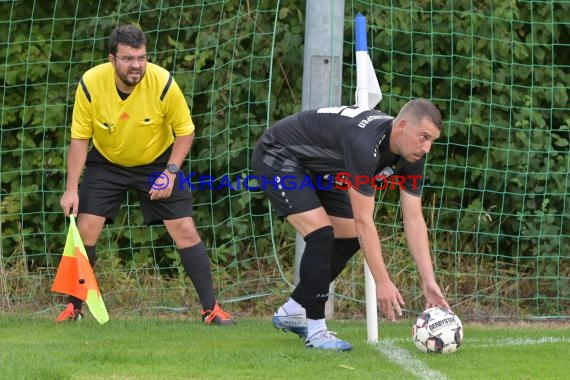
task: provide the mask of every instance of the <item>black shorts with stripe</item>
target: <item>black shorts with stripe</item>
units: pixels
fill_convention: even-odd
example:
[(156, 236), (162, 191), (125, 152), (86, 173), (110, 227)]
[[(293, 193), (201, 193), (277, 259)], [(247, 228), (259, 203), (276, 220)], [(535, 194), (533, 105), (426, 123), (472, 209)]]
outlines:
[(353, 215), (350, 200), (346, 190), (338, 189), (332, 181), (321, 176), (305, 171), (300, 167), (294, 169), (288, 168), (295, 171), (286, 171), (275, 169), (263, 162), (263, 154), (257, 146), (252, 157), (252, 167), (261, 189), (268, 198), (279, 217), (285, 217), (289, 215), (304, 212), (323, 207), (328, 215), (333, 216), (352, 219)]
[(106, 223), (113, 223), (129, 189), (133, 190), (137, 195), (146, 225), (161, 224), (163, 220), (169, 220), (192, 216), (193, 212), (191, 191), (188, 187), (180, 186), (177, 175), (171, 196), (167, 199), (151, 200), (149, 193), (151, 186), (158, 174), (163, 172), (170, 156), (172, 147), (168, 149), (151, 164), (132, 167), (125, 167), (109, 162), (94, 146), (87, 155), (86, 166), (79, 190), (79, 213), (91, 214), (106, 217)]

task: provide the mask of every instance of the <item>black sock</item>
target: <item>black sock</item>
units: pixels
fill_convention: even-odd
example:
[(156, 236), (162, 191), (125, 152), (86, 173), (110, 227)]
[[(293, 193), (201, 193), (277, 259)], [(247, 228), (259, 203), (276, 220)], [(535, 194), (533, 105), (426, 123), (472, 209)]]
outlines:
[(358, 252), (360, 248), (360, 244), (358, 238), (354, 237), (355, 238), (345, 238), (335, 239), (333, 247), (333, 254), (331, 260), (331, 282), (335, 280), (345, 267), (349, 260)]
[[(333, 247), (333, 251), (331, 259), (331, 269), (330, 282), (335, 280), (345, 267), (348, 262), (360, 248), (358, 238), (338, 238), (334, 240)], [(304, 305), (302, 282), (299, 283), (294, 290), (291, 296), (297, 303)]]
[(181, 249), (179, 251), (183, 267), (190, 278), (197, 292), (200, 301), (204, 310), (213, 310), (215, 304), (215, 300), (213, 288), (213, 283), (209, 258), (207, 255), (203, 242), (201, 242), (192, 247)]
[(321, 319), (325, 317), (325, 304), (328, 299), (329, 282), (331, 270), (331, 257), (334, 239), (334, 234), (332, 226), (325, 226), (305, 236), (306, 245), (300, 265), (300, 283), (302, 283), (302, 294), (307, 315), (307, 318), (314, 319)]
[[(94, 269), (95, 264), (96, 260), (96, 246), (85, 246), (85, 249), (92, 269)], [(83, 302), (82, 300), (76, 297), (70, 295), (68, 298), (68, 302), (73, 304), (74, 308), (75, 309), (80, 311), (82, 310)]]

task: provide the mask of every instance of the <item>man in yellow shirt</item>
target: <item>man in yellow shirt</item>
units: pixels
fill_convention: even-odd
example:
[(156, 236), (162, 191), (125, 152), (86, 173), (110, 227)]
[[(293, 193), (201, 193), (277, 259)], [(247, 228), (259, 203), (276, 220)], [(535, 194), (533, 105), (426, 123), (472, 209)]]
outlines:
[[(78, 216), (78, 228), (92, 266), (96, 261), (95, 247), (105, 223), (112, 223), (129, 188), (137, 192), (146, 225), (163, 223), (179, 251), (184, 269), (192, 280), (202, 305), (202, 318), (205, 324), (229, 325), (235, 323), (229, 314), (223, 311), (215, 300), (209, 258), (192, 219), (192, 195), (190, 190), (178, 185), (178, 172), (191, 147), (195, 129), (184, 95), (170, 73), (157, 65), (147, 62), (147, 40), (143, 32), (132, 25), (117, 27), (110, 35), (108, 62), (96, 66), (84, 73), (77, 88), (71, 130), (71, 141), (68, 153), (66, 189), (59, 203), (67, 217), (70, 212)], [(70, 295), (69, 304), (57, 319), (59, 321), (80, 319), (82, 315), (82, 301)], [(149, 180), (157, 173), (161, 173), (156, 182)], [(85, 166), (81, 187), (78, 181)], [(93, 146), (88, 150), (90, 140)]]

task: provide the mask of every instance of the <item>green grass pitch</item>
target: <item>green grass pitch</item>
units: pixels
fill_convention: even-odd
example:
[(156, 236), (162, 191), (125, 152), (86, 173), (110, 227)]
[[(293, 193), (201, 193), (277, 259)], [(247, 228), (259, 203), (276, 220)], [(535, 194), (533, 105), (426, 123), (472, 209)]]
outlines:
[(328, 352), (306, 349), (301, 338), (273, 329), (270, 320), (239, 319), (237, 325), (232, 327), (206, 326), (197, 321), (178, 317), (133, 318), (113, 318), (104, 325), (100, 325), (90, 316), (79, 322), (54, 323), (52, 316), (0, 314), (0, 379), (283, 379), (502, 379), (559, 379), (568, 377), (568, 349), (570, 345), (570, 324), (464, 324), (466, 334), (460, 351), (450, 355), (425, 354), (418, 351), (410, 340), (411, 320), (390, 323), (382, 321), (379, 328), (379, 344), (367, 343), (365, 321), (328, 321), (329, 328), (354, 345), (352, 351), (344, 353)]

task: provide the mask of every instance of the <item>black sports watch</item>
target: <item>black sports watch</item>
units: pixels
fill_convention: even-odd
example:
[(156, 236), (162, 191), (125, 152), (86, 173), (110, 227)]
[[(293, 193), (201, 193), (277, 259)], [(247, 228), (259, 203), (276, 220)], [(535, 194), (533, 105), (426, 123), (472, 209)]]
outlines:
[(179, 170), (178, 166), (174, 164), (170, 163), (172, 164), (168, 164), (166, 168), (168, 172), (173, 173), (171, 174), (176, 174)]

